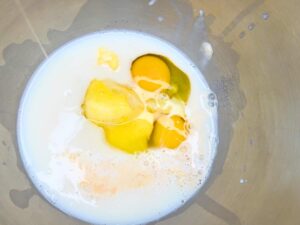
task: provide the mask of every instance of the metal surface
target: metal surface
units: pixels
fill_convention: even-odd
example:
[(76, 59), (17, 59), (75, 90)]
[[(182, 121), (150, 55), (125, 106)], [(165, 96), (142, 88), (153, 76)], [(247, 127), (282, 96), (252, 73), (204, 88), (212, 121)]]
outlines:
[[(255, 224), (290, 225), (299, 224), (300, 191), (300, 151), (300, 90), (298, 86), (300, 82), (300, 46), (299, 3), (295, 0), (228, 0), (224, 1), (210, 0), (187, 1), (150, 0), (101, 1), (95, 0), (55, 0), (51, 1), (31, 0), (0, 0), (0, 173), (0, 225), (37, 224), (41, 225), (68, 224), (85, 224), (65, 215), (51, 206), (37, 193), (24, 172), (19, 156), (16, 140), (16, 119), (19, 100), (27, 81), (38, 64), (54, 50), (66, 42), (87, 33), (104, 29), (117, 28), (133, 29), (153, 34), (172, 42), (192, 58), (202, 71), (219, 100), (219, 120), (220, 138), (219, 151), (213, 169), (212, 176), (199, 195), (180, 211), (157, 223), (161, 225), (175, 224), (200, 225), (251, 225)], [(213, 54), (207, 47), (210, 43), (213, 48)]]

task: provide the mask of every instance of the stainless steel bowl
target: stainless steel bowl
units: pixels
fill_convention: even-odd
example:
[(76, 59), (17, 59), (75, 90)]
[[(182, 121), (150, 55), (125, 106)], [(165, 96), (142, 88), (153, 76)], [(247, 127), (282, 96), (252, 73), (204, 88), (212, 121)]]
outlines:
[(0, 103), (0, 225), (32, 224), (33, 225), (80, 224), (84, 223), (71, 218), (54, 208), (40, 196), (27, 177), (20, 160), (16, 138), (16, 120), (20, 98), (26, 84), (35, 68), (54, 50), (68, 41), (85, 34), (105, 29), (119, 28), (136, 30), (153, 34), (171, 42), (191, 57), (203, 73), (219, 100), (219, 124), (220, 142), (211, 177), (197, 197), (182, 209), (156, 224), (163, 225), (171, 224), (240, 225), (264, 224), (281, 225), (294, 225), (299, 223), (300, 190), (300, 87), (300, 50), (299, 39), (300, 35), (299, 12), (300, 6), (296, 0), (243, 0), (212, 1), (200, 0), (121, 0), (55, 0), (51, 1), (29, 0), (1, 0), (0, 6)]

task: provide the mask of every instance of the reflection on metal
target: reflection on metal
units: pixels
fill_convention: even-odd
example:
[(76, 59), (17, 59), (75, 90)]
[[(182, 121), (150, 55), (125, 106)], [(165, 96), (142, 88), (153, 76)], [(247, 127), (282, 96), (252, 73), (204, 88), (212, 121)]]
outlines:
[(268, 20), (270, 16), (268, 12), (264, 12), (261, 17), (262, 17), (263, 20)]
[(27, 25), (35, 39), (35, 40), (38, 44), (45, 58), (49, 57), (48, 56), (48, 55), (43, 46), (40, 40), (31, 23), (28, 17), (25, 12), (23, 7), (19, 0), (14, 0), (15, 3), (22, 16), (26, 22)]
[(242, 31), (239, 35), (240, 40), (241, 39), (245, 37), (246, 36), (246, 32), (244, 31)]
[(255, 10), (264, 3), (265, 0), (256, 0), (253, 2), (240, 12), (224, 29), (222, 33), (222, 34), (224, 37), (228, 35), (231, 31), (233, 31), (238, 24), (248, 15)]
[(9, 194), (10, 196), (11, 201), (18, 207), (23, 209), (28, 207), (29, 206), (29, 202), (31, 198), (32, 198), (35, 193), (35, 189), (31, 188), (29, 188), (22, 191), (21, 191), (14, 189), (10, 190)]
[(222, 205), (214, 200), (206, 194), (203, 194), (198, 198), (197, 203), (210, 213), (214, 215), (216, 215), (221, 219), (225, 221), (228, 225), (241, 225), (241, 222), (237, 215), (232, 212)]
[(256, 26), (255, 23), (250, 23), (248, 26), (248, 30), (250, 31), (254, 30), (255, 26)]

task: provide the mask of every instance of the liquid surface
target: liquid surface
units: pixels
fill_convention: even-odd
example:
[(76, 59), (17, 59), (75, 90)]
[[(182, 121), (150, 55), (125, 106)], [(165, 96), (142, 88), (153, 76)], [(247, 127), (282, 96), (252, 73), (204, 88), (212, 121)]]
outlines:
[[(156, 220), (172, 212), (181, 206), (197, 192), (206, 180), (215, 154), (217, 133), (217, 112), (216, 107), (211, 105), (209, 96), (211, 92), (201, 73), (188, 58), (170, 44), (155, 37), (140, 33), (125, 31), (108, 31), (88, 35), (67, 44), (60, 48), (39, 67), (25, 90), (19, 111), (18, 124), (18, 134), (21, 156), (28, 174), (39, 191), (54, 205), (66, 213), (77, 218), (94, 224), (123, 225), (142, 224)], [(190, 133), (185, 141), (175, 151), (162, 148), (150, 150), (136, 155), (132, 155), (119, 151), (107, 144), (103, 134), (103, 130), (91, 123), (82, 115), (81, 106), (85, 92), (91, 80), (96, 79), (110, 79), (125, 85), (132, 85), (130, 67), (133, 60), (139, 56), (150, 53), (162, 55), (169, 58), (173, 63), (187, 74), (191, 82), (191, 92), (186, 108), (187, 117), (190, 122)], [(119, 56), (119, 67), (113, 70), (108, 66), (96, 64), (99, 47), (109, 49)]]

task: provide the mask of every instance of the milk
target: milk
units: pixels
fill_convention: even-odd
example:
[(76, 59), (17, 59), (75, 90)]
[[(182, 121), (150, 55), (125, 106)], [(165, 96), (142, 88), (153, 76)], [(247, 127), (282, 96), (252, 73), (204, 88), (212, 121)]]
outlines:
[[(216, 152), (217, 126), (217, 111), (216, 107), (209, 106), (209, 95), (211, 91), (202, 74), (190, 60), (180, 51), (170, 44), (156, 37), (141, 33), (122, 30), (113, 30), (91, 34), (75, 40), (66, 44), (53, 53), (34, 73), (23, 94), (18, 116), (18, 140), (21, 157), (31, 180), (44, 197), (56, 207), (66, 213), (77, 218), (93, 224), (125, 225), (142, 224), (156, 220), (176, 210), (197, 193), (207, 178)], [(191, 126), (190, 134), (187, 139), (178, 150), (160, 149), (151, 149), (147, 152), (136, 155), (127, 154), (112, 147), (105, 140), (102, 129), (89, 122), (81, 113), (81, 106), (85, 93), (90, 81), (94, 79), (110, 79), (129, 86), (133, 84), (130, 72), (131, 63), (136, 57), (150, 53), (165, 56), (188, 75), (191, 82), (191, 93), (186, 109), (189, 122)], [(118, 55), (120, 64), (117, 71), (113, 71), (107, 66), (97, 66), (97, 51), (102, 47), (113, 51)]]

